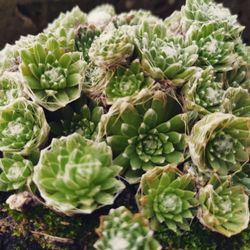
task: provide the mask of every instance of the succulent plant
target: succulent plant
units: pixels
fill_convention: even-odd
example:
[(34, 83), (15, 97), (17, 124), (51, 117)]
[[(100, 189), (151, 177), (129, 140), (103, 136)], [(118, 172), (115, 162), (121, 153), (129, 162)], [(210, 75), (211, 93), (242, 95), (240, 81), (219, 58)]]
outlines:
[(15, 45), (6, 44), (4, 48), (1, 50), (0, 51), (0, 75), (1, 75), (6, 71), (17, 71), (19, 63), (17, 54), (16, 47)]
[(213, 66), (216, 72), (226, 72), (231, 70), (239, 64), (239, 57), (237, 53), (235, 53), (235, 42), (227, 41), (225, 32), (223, 28), (217, 29), (217, 22), (210, 22), (207, 24), (205, 24), (200, 27), (191, 27), (187, 36), (187, 40), (188, 40), (190, 44), (197, 44), (198, 48), (198, 59), (195, 65), (202, 67)]
[(31, 174), (33, 169), (33, 165), (31, 161), (25, 159), (20, 155), (15, 154), (10, 157), (1, 158), (0, 161), (0, 191), (7, 191), (19, 189), (23, 187), (26, 183), (27, 179)]
[(211, 230), (219, 233), (229, 237), (239, 233), (248, 227), (249, 218), (248, 197), (245, 193), (243, 187), (239, 185), (232, 185), (229, 180), (223, 181), (216, 179), (218, 178), (213, 177), (207, 185), (199, 190), (199, 198), (200, 206), (198, 209), (198, 213), (197, 217), (199, 218), (200, 222)]
[(38, 106), (34, 103), (23, 98), (20, 98), (6, 106), (0, 108), (0, 149), (2, 152), (11, 153), (16, 153), (24, 155), (28, 155), (29, 154), (40, 146), (46, 141), (49, 130), (49, 126), (48, 125), (42, 108)]
[(222, 112), (234, 114), (236, 116), (245, 117), (249, 117), (250, 119), (250, 96), (249, 92), (245, 89), (238, 87), (240, 88), (228, 88), (225, 93), (223, 97), (222, 107), (221, 108)]
[(111, 28), (105, 31), (97, 38), (93, 42), (90, 48), (89, 53), (90, 58), (97, 66), (106, 68), (122, 64), (126, 64), (128, 58), (132, 55), (134, 50), (133, 37), (133, 29), (129, 26), (123, 26), (117, 29)]
[(250, 164), (245, 164), (247, 165), (244, 165), (241, 172), (237, 172), (234, 176), (233, 174), (232, 180), (233, 184), (238, 185), (244, 186), (243, 187), (248, 196), (250, 195)]
[(163, 166), (169, 163), (178, 163), (184, 161), (185, 141), (185, 130), (188, 119), (188, 114), (179, 114), (180, 110), (176, 101), (165, 93), (158, 91), (154, 93), (146, 90), (139, 93), (136, 100), (132, 103), (123, 100), (116, 102), (110, 110), (102, 119), (102, 127), (105, 131), (105, 135), (108, 143), (111, 147), (115, 157), (114, 162), (119, 165), (123, 166), (123, 174), (130, 182), (137, 181), (144, 171), (151, 169), (155, 166)]
[(182, 18), (182, 14), (181, 11), (174, 11), (169, 17), (165, 18), (164, 23), (166, 28), (166, 32), (168, 37), (177, 37), (184, 38), (184, 30)]
[(98, 27), (102, 29), (106, 26), (108, 25), (108, 24), (111, 20), (114, 15), (115, 17), (115, 10), (113, 6), (109, 4), (103, 4), (98, 6), (89, 12), (87, 18), (88, 24), (97, 26)]
[(184, 175), (174, 166), (169, 165), (165, 167), (156, 167), (150, 170), (143, 175), (141, 181), (137, 199), (140, 207), (145, 217), (149, 219), (152, 227), (156, 230), (161, 226), (163, 226), (175, 232), (179, 230), (189, 230), (189, 224), (188, 220), (190, 220), (194, 217), (192, 209), (196, 206), (197, 202), (195, 198), (194, 184), (190, 175)]
[(102, 206), (112, 204), (114, 199), (114, 195), (123, 189), (123, 184), (115, 178), (119, 173), (122, 167), (112, 164), (112, 154), (110, 149), (104, 142), (100, 143), (88, 140), (76, 133), (58, 139), (53, 139), (50, 147), (41, 151), (40, 159), (37, 165), (34, 169), (34, 175), (33, 179), (41, 195), (45, 201), (46, 205), (60, 212), (70, 215), (76, 213), (90, 213)]
[(94, 139), (96, 136), (98, 131), (98, 127), (101, 117), (104, 112), (102, 107), (97, 105), (96, 103), (85, 98), (82, 98), (78, 101), (77, 101), (73, 107), (68, 106), (64, 108), (59, 110), (55, 117), (53, 112), (54, 120), (50, 123), (51, 131), (54, 135), (59, 136), (66, 136), (76, 132), (88, 139)]
[(140, 9), (138, 10), (132, 10), (126, 13), (122, 13), (116, 16), (113, 20), (116, 26), (129, 25), (131, 26), (136, 25), (140, 25), (144, 22), (157, 23), (161, 20), (158, 17), (153, 15), (150, 11)]
[(152, 39), (152, 40), (146, 37), (143, 37), (143, 47), (139, 48), (141, 56), (141, 63), (144, 71), (153, 78), (157, 80), (169, 80), (169, 84), (175, 86), (182, 86), (196, 71), (196, 67), (192, 67), (196, 61), (198, 57), (197, 53), (198, 49), (196, 45), (192, 45), (184, 47), (176, 41), (168, 41), (158, 38)]
[(123, 66), (119, 66), (114, 72), (111, 72), (111, 76), (107, 78), (109, 78), (105, 91), (108, 103), (113, 103), (116, 99), (124, 97), (133, 96), (137, 95), (140, 91), (140, 90), (144, 88), (148, 88), (153, 85), (154, 81), (148, 77), (145, 76), (138, 59), (136, 59), (128, 66), (127, 67)]
[(213, 112), (220, 111), (220, 108), (224, 92), (223, 87), (223, 82), (217, 82), (212, 67), (205, 68), (206, 69), (196, 73), (183, 88), (184, 107), (188, 110), (194, 110), (202, 114), (207, 114)]
[(100, 238), (94, 245), (95, 249), (100, 250), (107, 250), (105, 249), (114, 250), (144, 250), (148, 249), (153, 250), (161, 250), (160, 244), (153, 238), (153, 231), (150, 230), (148, 226), (148, 221), (140, 214), (132, 214), (126, 207), (120, 207), (116, 209), (111, 209), (108, 215), (101, 217), (101, 222), (99, 228), (96, 230)]
[(225, 31), (228, 39), (237, 39), (240, 35), (244, 28), (244, 27), (240, 25), (237, 21), (237, 16), (231, 14), (230, 10), (226, 8), (221, 4), (216, 3), (214, 0), (186, 0), (186, 4), (182, 10), (184, 17), (186, 28), (188, 28), (193, 25), (201, 26), (210, 22), (215, 22), (218, 28), (223, 28)]
[(220, 79), (225, 82), (225, 84), (229, 87), (235, 87), (233, 88), (241, 87), (248, 90), (250, 93), (250, 70), (249, 66), (245, 65), (243, 66), (237, 67), (234, 69), (221, 75), (218, 75), (217, 78)]
[(82, 26), (78, 28), (76, 37), (75, 42), (75, 46), (76, 50), (82, 52), (83, 57), (86, 62), (89, 62), (90, 60), (88, 53), (91, 46), (91, 45), (96, 38), (100, 36), (100, 30), (93, 25), (88, 25), (90, 26)]
[(54, 38), (49, 38), (45, 46), (38, 42), (32, 47), (21, 52), (21, 56), (22, 60), (21, 69), (26, 89), (31, 98), (50, 111), (54, 111), (67, 105), (67, 104), (80, 97), (82, 86), (83, 76), (83, 72), (86, 64), (81, 58), (80, 52), (65, 52), (65, 51)]
[(250, 134), (250, 119), (243, 117), (237, 117), (231, 114), (225, 114), (217, 112), (204, 117), (193, 126), (189, 140), (189, 150), (192, 160), (198, 167), (200, 171), (209, 172), (214, 172), (220, 175), (226, 175), (240, 170), (243, 164), (249, 160)]
[(18, 72), (10, 72), (6, 71), (1, 75), (0, 76), (0, 105), (1, 107), (9, 104), (14, 101), (19, 97), (23, 96), (22, 86), (21, 84), (21, 80), (20, 76)]
[(70, 11), (65, 12), (67, 13), (61, 13), (57, 19), (56, 19), (51, 23), (48, 26), (48, 27), (43, 31), (47, 33), (51, 32), (52, 33), (63, 27), (64, 28), (68, 31), (76, 28), (80, 25), (84, 25), (87, 21), (87, 15), (81, 11), (79, 7), (77, 6)]

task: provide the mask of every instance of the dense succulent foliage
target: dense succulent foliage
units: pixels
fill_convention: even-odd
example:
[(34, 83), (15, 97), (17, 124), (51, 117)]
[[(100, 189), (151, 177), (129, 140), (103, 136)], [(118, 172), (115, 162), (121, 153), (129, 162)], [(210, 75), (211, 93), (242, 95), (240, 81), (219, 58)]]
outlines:
[(196, 204), (194, 188), (193, 182), (191, 176), (182, 174), (176, 167), (170, 165), (166, 167), (157, 167), (149, 171), (143, 175), (140, 186), (140, 190), (138, 194), (138, 201), (146, 217), (148, 217), (153, 228), (159, 228), (160, 225), (163, 225), (175, 232), (179, 229), (188, 230), (189, 228), (187, 220), (191, 220), (194, 216), (192, 210)]
[(107, 142), (112, 148), (115, 157), (114, 161), (119, 165), (123, 166), (123, 175), (132, 181), (136, 181), (144, 171), (151, 169), (155, 166), (163, 166), (169, 163), (181, 163), (184, 159), (184, 152), (186, 147), (185, 136), (186, 123), (188, 120), (188, 114), (179, 114), (180, 110), (176, 101), (165, 93), (160, 91), (153, 92), (142, 91), (132, 103), (122, 100), (116, 103), (104, 117), (102, 121)]
[(248, 201), (248, 195), (246, 195), (242, 186), (236, 185), (232, 185), (228, 180), (224, 181), (220, 181), (214, 176), (205, 187), (200, 189), (199, 194), (200, 206), (198, 210), (198, 217), (200, 222), (212, 230), (220, 233), (228, 237), (237, 234), (248, 227), (249, 214)]
[[(248, 227), (249, 220), (250, 170), (249, 160), (250, 144), (250, 47), (243, 43), (241, 36), (244, 27), (237, 22), (237, 16), (232, 15), (228, 9), (212, 0), (187, 0), (184, 7), (163, 20), (144, 10), (135, 10), (117, 15), (113, 6), (108, 4), (98, 6), (87, 14), (76, 7), (60, 16), (39, 34), (22, 37), (12, 45), (7, 44), (0, 52), (0, 191), (12, 191), (3, 194), (9, 199), (7, 213), (14, 215), (13, 209), (23, 212), (19, 217), (24, 217), (27, 207), (36, 206), (34, 211), (43, 205), (42, 210), (58, 213), (62, 216), (76, 216), (49, 222), (60, 227), (64, 223), (80, 220), (80, 224), (93, 219), (92, 228), (97, 226), (99, 215), (108, 214), (102, 218), (97, 233), (100, 238), (94, 245), (97, 235), (90, 241), (86, 240), (88, 249), (152, 250), (161, 248), (155, 237), (168, 249), (202, 249), (201, 231), (212, 237), (229, 237), (238, 234), (247, 236), (248, 232), (239, 234)], [(61, 242), (71, 240), (63, 238), (67, 233), (57, 235), (49, 230), (49, 235), (43, 232), (44, 226), (36, 225), (39, 215), (33, 215), (30, 226), (24, 225), (34, 234)], [(214, 243), (203, 249), (215, 249)], [(90, 234), (82, 230), (85, 240)], [(183, 244), (189, 239), (194, 242)]]
[(100, 250), (110, 249), (123, 250), (145, 250), (143, 249), (157, 250), (161, 249), (159, 244), (153, 237), (153, 232), (148, 227), (148, 221), (140, 214), (132, 214), (126, 207), (120, 207), (116, 209), (111, 209), (109, 215), (101, 217), (101, 222), (100, 226), (97, 230), (97, 232), (100, 236), (100, 238), (95, 244), (95, 249)]
[(53, 139), (50, 147), (43, 150), (38, 164), (34, 169), (34, 180), (42, 196), (45, 200), (47, 205), (57, 210), (67, 214), (76, 213), (90, 213), (99, 207), (108, 204), (112, 204), (114, 198), (114, 194), (119, 192), (123, 188), (123, 184), (114, 178), (119, 174), (120, 166), (113, 165), (112, 160), (112, 156), (110, 148), (104, 142), (100, 143), (96, 143), (88, 140), (78, 134), (74, 134), (58, 139)]

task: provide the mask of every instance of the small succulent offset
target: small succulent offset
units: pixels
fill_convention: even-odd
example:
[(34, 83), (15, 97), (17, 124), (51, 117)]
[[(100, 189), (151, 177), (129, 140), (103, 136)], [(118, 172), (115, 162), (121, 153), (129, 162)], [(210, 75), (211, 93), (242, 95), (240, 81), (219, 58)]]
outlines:
[(33, 166), (32, 162), (26, 159), (25, 159), (20, 155), (15, 154), (10, 157), (5, 157), (0, 159), (0, 167), (1, 171), (0, 176), (0, 191), (7, 191), (19, 189), (23, 187), (26, 183), (29, 176), (30, 177), (33, 170)]
[(101, 223), (97, 231), (100, 238), (94, 245), (95, 249), (100, 250), (144, 250), (148, 249), (153, 250), (161, 250), (160, 244), (153, 238), (153, 231), (150, 230), (148, 226), (148, 221), (140, 214), (134, 214), (130, 212), (126, 207), (120, 207), (116, 209), (111, 209), (109, 215), (101, 217)]
[(142, 178), (137, 199), (143, 213), (150, 221), (151, 226), (156, 230), (161, 226), (166, 227), (175, 232), (179, 230), (189, 230), (189, 222), (194, 216), (194, 207), (198, 204), (195, 198), (194, 183), (191, 176), (182, 174), (175, 166), (169, 165), (165, 167), (157, 167), (145, 173)]
[(211, 171), (223, 176), (240, 170), (243, 164), (249, 160), (250, 136), (250, 118), (244, 117), (237, 117), (231, 114), (225, 114), (217, 112), (206, 116), (195, 124), (192, 130), (189, 140), (189, 149), (192, 160), (198, 167), (200, 171), (209, 172)]
[(116, 70), (115, 72), (111, 72), (111, 75), (108, 80), (105, 91), (108, 103), (112, 103), (116, 100), (123, 97), (135, 96), (139, 93), (141, 89), (145, 88), (149, 88), (153, 85), (154, 81), (154, 80), (150, 78), (145, 76), (143, 71), (142, 70), (139, 60), (135, 60), (127, 67), (123, 66), (119, 66)]
[(121, 100), (121, 102), (117, 102), (104, 117), (101, 125), (108, 143), (111, 147), (115, 157), (114, 162), (119, 165), (123, 166), (122, 174), (132, 182), (137, 181), (144, 171), (151, 169), (155, 166), (163, 166), (169, 163), (181, 163), (184, 159), (184, 152), (186, 147), (185, 138), (185, 131), (188, 118), (188, 114), (179, 114), (180, 110), (176, 101), (165, 93), (160, 91), (152, 92), (144, 90), (140, 93), (137, 100), (132, 103), (128, 101)]
[(2, 107), (0, 110), (0, 151), (8, 153), (17, 153), (23, 155), (29, 155), (33, 151), (43, 144), (47, 139), (49, 128), (45, 116), (43, 109), (34, 103), (23, 98), (20, 98), (6, 106)]
[(80, 52), (66, 52), (64, 48), (62, 48), (55, 38), (49, 38), (45, 45), (38, 42), (31, 47), (22, 51), (21, 56), (22, 60), (21, 69), (24, 79), (25, 88), (32, 99), (50, 111), (54, 111), (65, 106), (74, 100), (79, 98), (81, 93), (84, 69), (86, 64), (81, 58)]
[(199, 196), (200, 206), (198, 210), (198, 217), (201, 223), (210, 229), (228, 237), (239, 233), (248, 227), (249, 219), (248, 196), (244, 191), (243, 187), (239, 185), (232, 185), (229, 180), (223, 181), (218, 180), (217, 178), (213, 177), (205, 187), (199, 190)]
[(100, 143), (88, 140), (76, 133), (58, 139), (53, 139), (50, 147), (41, 151), (41, 156), (38, 164), (34, 169), (34, 175), (33, 179), (41, 195), (48, 206), (60, 212), (70, 215), (76, 213), (91, 213), (99, 207), (112, 204), (115, 196), (114, 195), (120, 192), (123, 188), (123, 184), (115, 178), (119, 173), (122, 168), (112, 163), (112, 154), (110, 149), (104, 142)]
[(4, 72), (0, 77), (0, 107), (5, 106), (9, 104), (18, 98), (23, 96), (23, 92), (22, 88), (21, 81), (19, 73), (13, 72)]
[(81, 100), (83, 101), (76, 102), (73, 107), (68, 106), (64, 108), (59, 110), (57, 114), (53, 117), (56, 118), (50, 123), (51, 131), (54, 135), (59, 136), (66, 136), (76, 132), (88, 139), (93, 139), (97, 136), (99, 125), (99, 123), (104, 112), (103, 107), (99, 106), (94, 102), (86, 99)]
[(194, 110), (200, 113), (205, 115), (213, 112), (220, 111), (220, 108), (224, 92), (223, 87), (223, 82), (217, 82), (212, 67), (209, 67), (204, 70), (195, 74), (183, 88), (183, 99), (184, 97), (183, 104), (187, 110)]
[(106, 68), (111, 67), (117, 65), (126, 64), (128, 58), (132, 56), (134, 50), (133, 37), (133, 28), (129, 26), (127, 27), (123, 26), (117, 29), (111, 27), (103, 32), (98, 38), (94, 40), (89, 50), (89, 57), (97, 66)]

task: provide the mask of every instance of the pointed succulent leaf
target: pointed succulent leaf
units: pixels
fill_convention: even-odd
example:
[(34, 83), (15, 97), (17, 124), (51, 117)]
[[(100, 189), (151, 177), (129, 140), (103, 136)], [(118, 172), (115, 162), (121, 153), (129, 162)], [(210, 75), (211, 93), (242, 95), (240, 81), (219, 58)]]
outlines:
[(69, 215), (76, 213), (91, 213), (98, 208), (102, 206), (112, 204), (114, 199), (114, 195), (122, 190), (124, 185), (115, 178), (119, 173), (121, 168), (117, 166), (113, 165), (111, 150), (104, 142), (100, 143), (88, 140), (76, 133), (58, 139), (53, 139), (50, 147), (41, 151), (41, 156), (37, 165), (34, 169), (34, 175), (33, 179), (40, 193), (47, 205), (56, 210)]
[(144, 71), (153, 78), (157, 80), (169, 80), (170, 85), (177, 86), (181, 86), (196, 72), (196, 68), (193, 67), (198, 57), (197, 53), (198, 49), (197, 45), (192, 45), (184, 47), (178, 42), (164, 40), (157, 37), (152, 40), (147, 41), (148, 37), (141, 37), (142, 41), (137, 43), (139, 46), (138, 48), (140, 52), (142, 66)]
[(241, 117), (237, 117), (231, 114), (225, 114), (217, 112), (206, 116), (194, 125), (189, 140), (189, 148), (190, 154), (195, 165), (197, 165), (200, 171), (209, 172), (214, 172), (220, 175), (227, 175), (236, 171), (239, 171), (244, 163), (248, 161), (249, 157), (250, 137), (250, 118)]
[(241, 185), (245, 190), (249, 197), (250, 193), (250, 164), (247, 164), (243, 166), (242, 171), (238, 172), (234, 175), (232, 179), (234, 184), (237, 185)]
[(6, 106), (2, 107), (0, 110), (0, 149), (2, 152), (17, 153), (24, 155), (28, 155), (32, 151), (42, 145), (46, 140), (48, 135), (49, 129), (45, 116), (43, 109), (34, 103), (23, 98), (20, 98)]
[(222, 101), (222, 97), (224, 93), (223, 87), (223, 83), (217, 82), (214, 75), (213, 68), (209, 67), (206, 69), (196, 73), (183, 88), (184, 105), (187, 110), (194, 110), (203, 115), (213, 112), (220, 111), (220, 106)]
[(240, 60), (238, 55), (235, 51), (235, 42), (227, 41), (223, 28), (217, 29), (217, 22), (209, 22), (208, 24), (204, 24), (200, 27), (192, 26), (188, 32), (187, 39), (190, 44), (197, 44), (198, 48), (198, 59), (195, 65), (202, 67), (213, 66), (216, 72), (226, 72), (231, 70), (238, 64)]
[[(21, 56), (22, 60), (21, 69), (26, 90), (32, 99), (37, 102), (45, 108), (51, 111), (54, 111), (67, 105), (67, 104), (80, 97), (81, 90), (82, 86), (81, 85), (83, 78), (84, 69), (86, 64), (81, 58), (80, 52), (67, 52), (62, 48), (61, 48), (59, 43), (56, 39), (51, 37), (47, 40), (45, 45), (38, 43), (28, 49), (22, 51)], [(37, 58), (40, 58), (38, 62)]]
[(239, 24), (237, 20), (237, 15), (232, 15), (229, 9), (222, 6), (222, 4), (218, 4), (213, 0), (187, 0), (185, 6), (182, 10), (184, 18), (185, 25), (187, 30), (191, 25), (196, 25), (199, 27), (207, 23), (212, 22), (216, 22), (218, 28), (223, 28), (226, 34), (228, 39), (237, 39), (245, 28)]
[(102, 67), (109, 67), (126, 63), (128, 58), (132, 56), (133, 50), (134, 52), (133, 37), (134, 29), (129, 26), (123, 26), (117, 29), (113, 28), (104, 31), (99, 37), (95, 39), (91, 45), (89, 52), (89, 57), (97, 66)]
[(222, 112), (234, 114), (235, 116), (246, 117), (250, 117), (250, 95), (248, 91), (239, 87), (240, 88), (231, 88), (231, 87), (227, 89), (223, 97), (223, 100), (221, 110)]
[(78, 6), (77, 6), (72, 9), (72, 10), (65, 12), (67, 13), (62, 13), (51, 23), (48, 26), (44, 31), (46, 33), (50, 32), (53, 33), (58, 30), (58, 29), (63, 27), (64, 28), (68, 31), (71, 29), (74, 29), (81, 25), (85, 24), (87, 20), (87, 18), (86, 14), (82, 12)]
[(104, 112), (102, 107), (98, 106), (95, 102), (91, 101), (86, 98), (81, 98), (80, 100), (76, 101), (72, 107), (68, 106), (64, 108), (59, 110), (55, 116), (53, 115), (55, 119), (50, 123), (51, 131), (54, 135), (59, 136), (66, 136), (71, 134), (75, 132), (78, 133), (88, 139), (94, 139), (96, 136), (98, 131), (98, 127), (101, 117)]
[(147, 87), (148, 88), (152, 86), (154, 82), (151, 78), (145, 76), (142, 70), (140, 65), (139, 60), (134, 60), (130, 65), (126, 67), (124, 66), (119, 66), (111, 75), (107, 83), (105, 92), (106, 94), (108, 103), (113, 103), (116, 99), (124, 97), (133, 96), (137, 95), (140, 91), (142, 89)]
[[(188, 118), (188, 114), (180, 114), (181, 110), (179, 105), (173, 98), (168, 96), (163, 92), (160, 91), (152, 92), (144, 90), (138, 94), (135, 100), (131, 103), (127, 100), (118, 100), (104, 117), (101, 122), (101, 126), (108, 139), (108, 142), (114, 151), (115, 161), (119, 162), (122, 161), (123, 171), (124, 176), (131, 182), (137, 181), (143, 172), (153, 168), (155, 166), (163, 166), (169, 163), (178, 163), (184, 161), (184, 152), (186, 147), (185, 138), (185, 131)], [(117, 143), (113, 144), (113, 138), (119, 136), (124, 138), (122, 147), (117, 147)], [(132, 174), (136, 179), (128, 178)]]
[(18, 98), (22, 96), (23, 96), (23, 94), (21, 82), (21, 78), (19, 73), (17, 72), (9, 72), (5, 71), (0, 77), (0, 106), (4, 106), (9, 104), (14, 101)]
[(23, 187), (25, 185), (28, 178), (31, 174), (33, 170), (33, 166), (32, 162), (26, 159), (25, 159), (20, 155), (11, 155), (11, 157), (5, 157), (0, 159), (0, 191), (7, 191), (19, 189)]
[(160, 250), (161, 248), (160, 244), (153, 238), (153, 231), (150, 230), (148, 226), (148, 221), (140, 214), (132, 214), (126, 207), (120, 207), (116, 209), (111, 209), (108, 215), (101, 217), (101, 222), (99, 227), (96, 231), (100, 237), (98, 241), (94, 244), (94, 248), (98, 250), (108, 249), (125, 250)]
[(156, 167), (146, 173), (142, 177), (140, 187), (137, 196), (138, 203), (141, 210), (145, 217), (149, 219), (151, 226), (156, 230), (163, 225), (175, 232), (179, 231), (180, 229), (189, 228), (189, 222), (194, 216), (193, 210), (196, 205), (194, 186), (191, 176), (182, 174), (176, 167), (169, 165), (165, 167)]
[(219, 233), (227, 237), (230, 237), (239, 233), (248, 227), (249, 219), (248, 197), (245, 193), (243, 187), (239, 185), (232, 185), (229, 180), (221, 181), (213, 177), (208, 184), (203, 188), (199, 189), (199, 196), (200, 206), (198, 209), (198, 213), (197, 217), (203, 225), (207, 227), (211, 230)]
[(90, 61), (88, 53), (91, 46), (91, 45), (96, 38), (100, 36), (100, 30), (93, 25), (88, 25), (90, 26), (83, 26), (78, 28), (77, 33), (75, 40), (75, 46), (76, 50), (82, 52), (83, 57), (86, 62), (88, 62)]

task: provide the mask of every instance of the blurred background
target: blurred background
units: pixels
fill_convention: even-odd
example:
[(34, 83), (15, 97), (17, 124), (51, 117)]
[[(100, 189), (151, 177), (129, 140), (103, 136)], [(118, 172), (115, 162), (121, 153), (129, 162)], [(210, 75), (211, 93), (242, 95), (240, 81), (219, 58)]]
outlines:
[[(185, 2), (185, 0), (109, 0), (105, 1), (97, 0), (0, 0), (0, 49), (7, 43), (12, 43), (22, 35), (31, 34), (35, 34), (41, 31), (50, 22), (60, 14), (58, 13), (68, 11), (77, 4), (86, 13), (99, 4), (106, 3), (110, 3), (115, 6), (117, 13), (141, 8), (151, 10), (154, 14), (163, 18), (171, 14), (175, 10), (179, 9)], [(240, 23), (246, 26), (246, 29), (243, 36), (246, 43), (250, 43), (250, 0), (216, 0), (222, 3), (226, 6), (231, 9), (232, 13), (238, 14)]]

